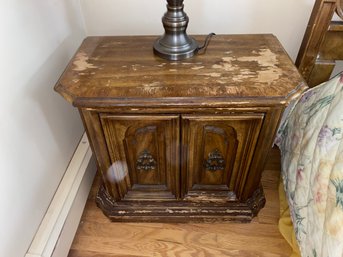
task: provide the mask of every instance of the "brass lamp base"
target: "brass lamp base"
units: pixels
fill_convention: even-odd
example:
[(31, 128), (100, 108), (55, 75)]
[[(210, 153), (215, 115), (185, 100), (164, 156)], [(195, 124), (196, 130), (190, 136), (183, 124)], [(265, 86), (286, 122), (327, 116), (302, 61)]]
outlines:
[(189, 19), (187, 15), (183, 10), (184, 6), (183, 4), (183, 0), (167, 0), (168, 4), (167, 7), (167, 11), (162, 18), (162, 22), (165, 29), (165, 34), (160, 38), (155, 41), (154, 46), (154, 53), (160, 57), (165, 59), (172, 60), (180, 60), (192, 57), (198, 52), (199, 47), (197, 42), (192, 38), (187, 35), (186, 30), (188, 25)]

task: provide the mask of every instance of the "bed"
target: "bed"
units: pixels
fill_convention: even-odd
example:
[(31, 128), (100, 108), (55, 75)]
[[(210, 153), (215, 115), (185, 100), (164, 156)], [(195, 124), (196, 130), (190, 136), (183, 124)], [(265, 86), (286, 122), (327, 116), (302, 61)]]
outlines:
[(343, 73), (333, 75), (333, 72), (341, 72), (343, 68), (334, 69), (336, 60), (343, 60), (343, 21), (332, 21), (333, 14), (343, 19), (343, 0), (316, 0), (311, 16), (296, 62), (298, 69), (311, 88), (297, 102), (292, 104), (285, 113), (275, 140), (281, 151), (281, 166), (282, 178), (280, 182), (280, 213), (279, 228), (281, 233), (293, 248), (292, 256), (315, 257), (343, 257)]
[(283, 184), (288, 202), (296, 238), (301, 252), (301, 256), (312, 256), (317, 257), (322, 256), (343, 257), (343, 73), (328, 82), (307, 91), (288, 113), (281, 125), (275, 142), (279, 146), (281, 153), (281, 165)]

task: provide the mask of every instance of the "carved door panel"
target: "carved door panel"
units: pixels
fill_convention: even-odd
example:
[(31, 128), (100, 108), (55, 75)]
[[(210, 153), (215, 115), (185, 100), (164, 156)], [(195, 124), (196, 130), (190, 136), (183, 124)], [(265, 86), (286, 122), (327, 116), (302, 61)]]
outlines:
[(179, 176), (179, 116), (124, 116), (105, 114), (101, 114), (100, 116), (109, 154), (111, 159), (112, 165), (107, 174), (107, 178), (112, 183), (116, 183), (120, 196), (122, 200), (169, 200), (179, 198), (180, 193)]
[(182, 195), (188, 200), (193, 201), (206, 200), (220, 202), (235, 201), (239, 200), (240, 196), (238, 190), (245, 182), (246, 177), (255, 147), (264, 116), (263, 114), (256, 113), (256, 114), (221, 116), (196, 116), (191, 115), (182, 117), (182, 143), (183, 147), (182, 156)]

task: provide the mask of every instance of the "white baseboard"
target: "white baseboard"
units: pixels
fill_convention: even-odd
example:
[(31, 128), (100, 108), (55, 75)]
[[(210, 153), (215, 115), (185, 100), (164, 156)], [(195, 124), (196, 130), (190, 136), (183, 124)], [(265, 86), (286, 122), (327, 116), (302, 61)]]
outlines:
[(25, 257), (63, 257), (67, 256), (78, 226), (96, 171), (96, 163), (92, 155), (88, 140), (85, 134), (84, 134), (74, 154), (62, 180), (57, 190), (45, 215)]

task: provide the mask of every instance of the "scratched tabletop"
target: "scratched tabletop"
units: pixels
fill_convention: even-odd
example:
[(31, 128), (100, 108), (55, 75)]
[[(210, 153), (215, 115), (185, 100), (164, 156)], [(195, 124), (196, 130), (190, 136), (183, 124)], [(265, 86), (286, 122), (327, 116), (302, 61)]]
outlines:
[[(220, 105), (235, 103), (249, 103), (250, 99), (265, 105), (288, 102), (306, 87), (305, 83), (280, 43), (275, 36), (268, 34), (261, 34), (257, 35), (217, 35), (212, 38), (207, 49), (192, 58), (181, 61), (167, 61), (154, 55), (152, 46), (157, 37), (153, 36), (97, 37), (89, 37), (85, 39), (56, 85), (54, 89), (76, 106), (95, 106), (106, 103), (113, 106), (127, 104), (136, 105), (149, 103), (153, 106), (186, 104), (205, 105), (215, 100)], [(198, 42), (204, 42), (205, 36), (194, 36)]]

